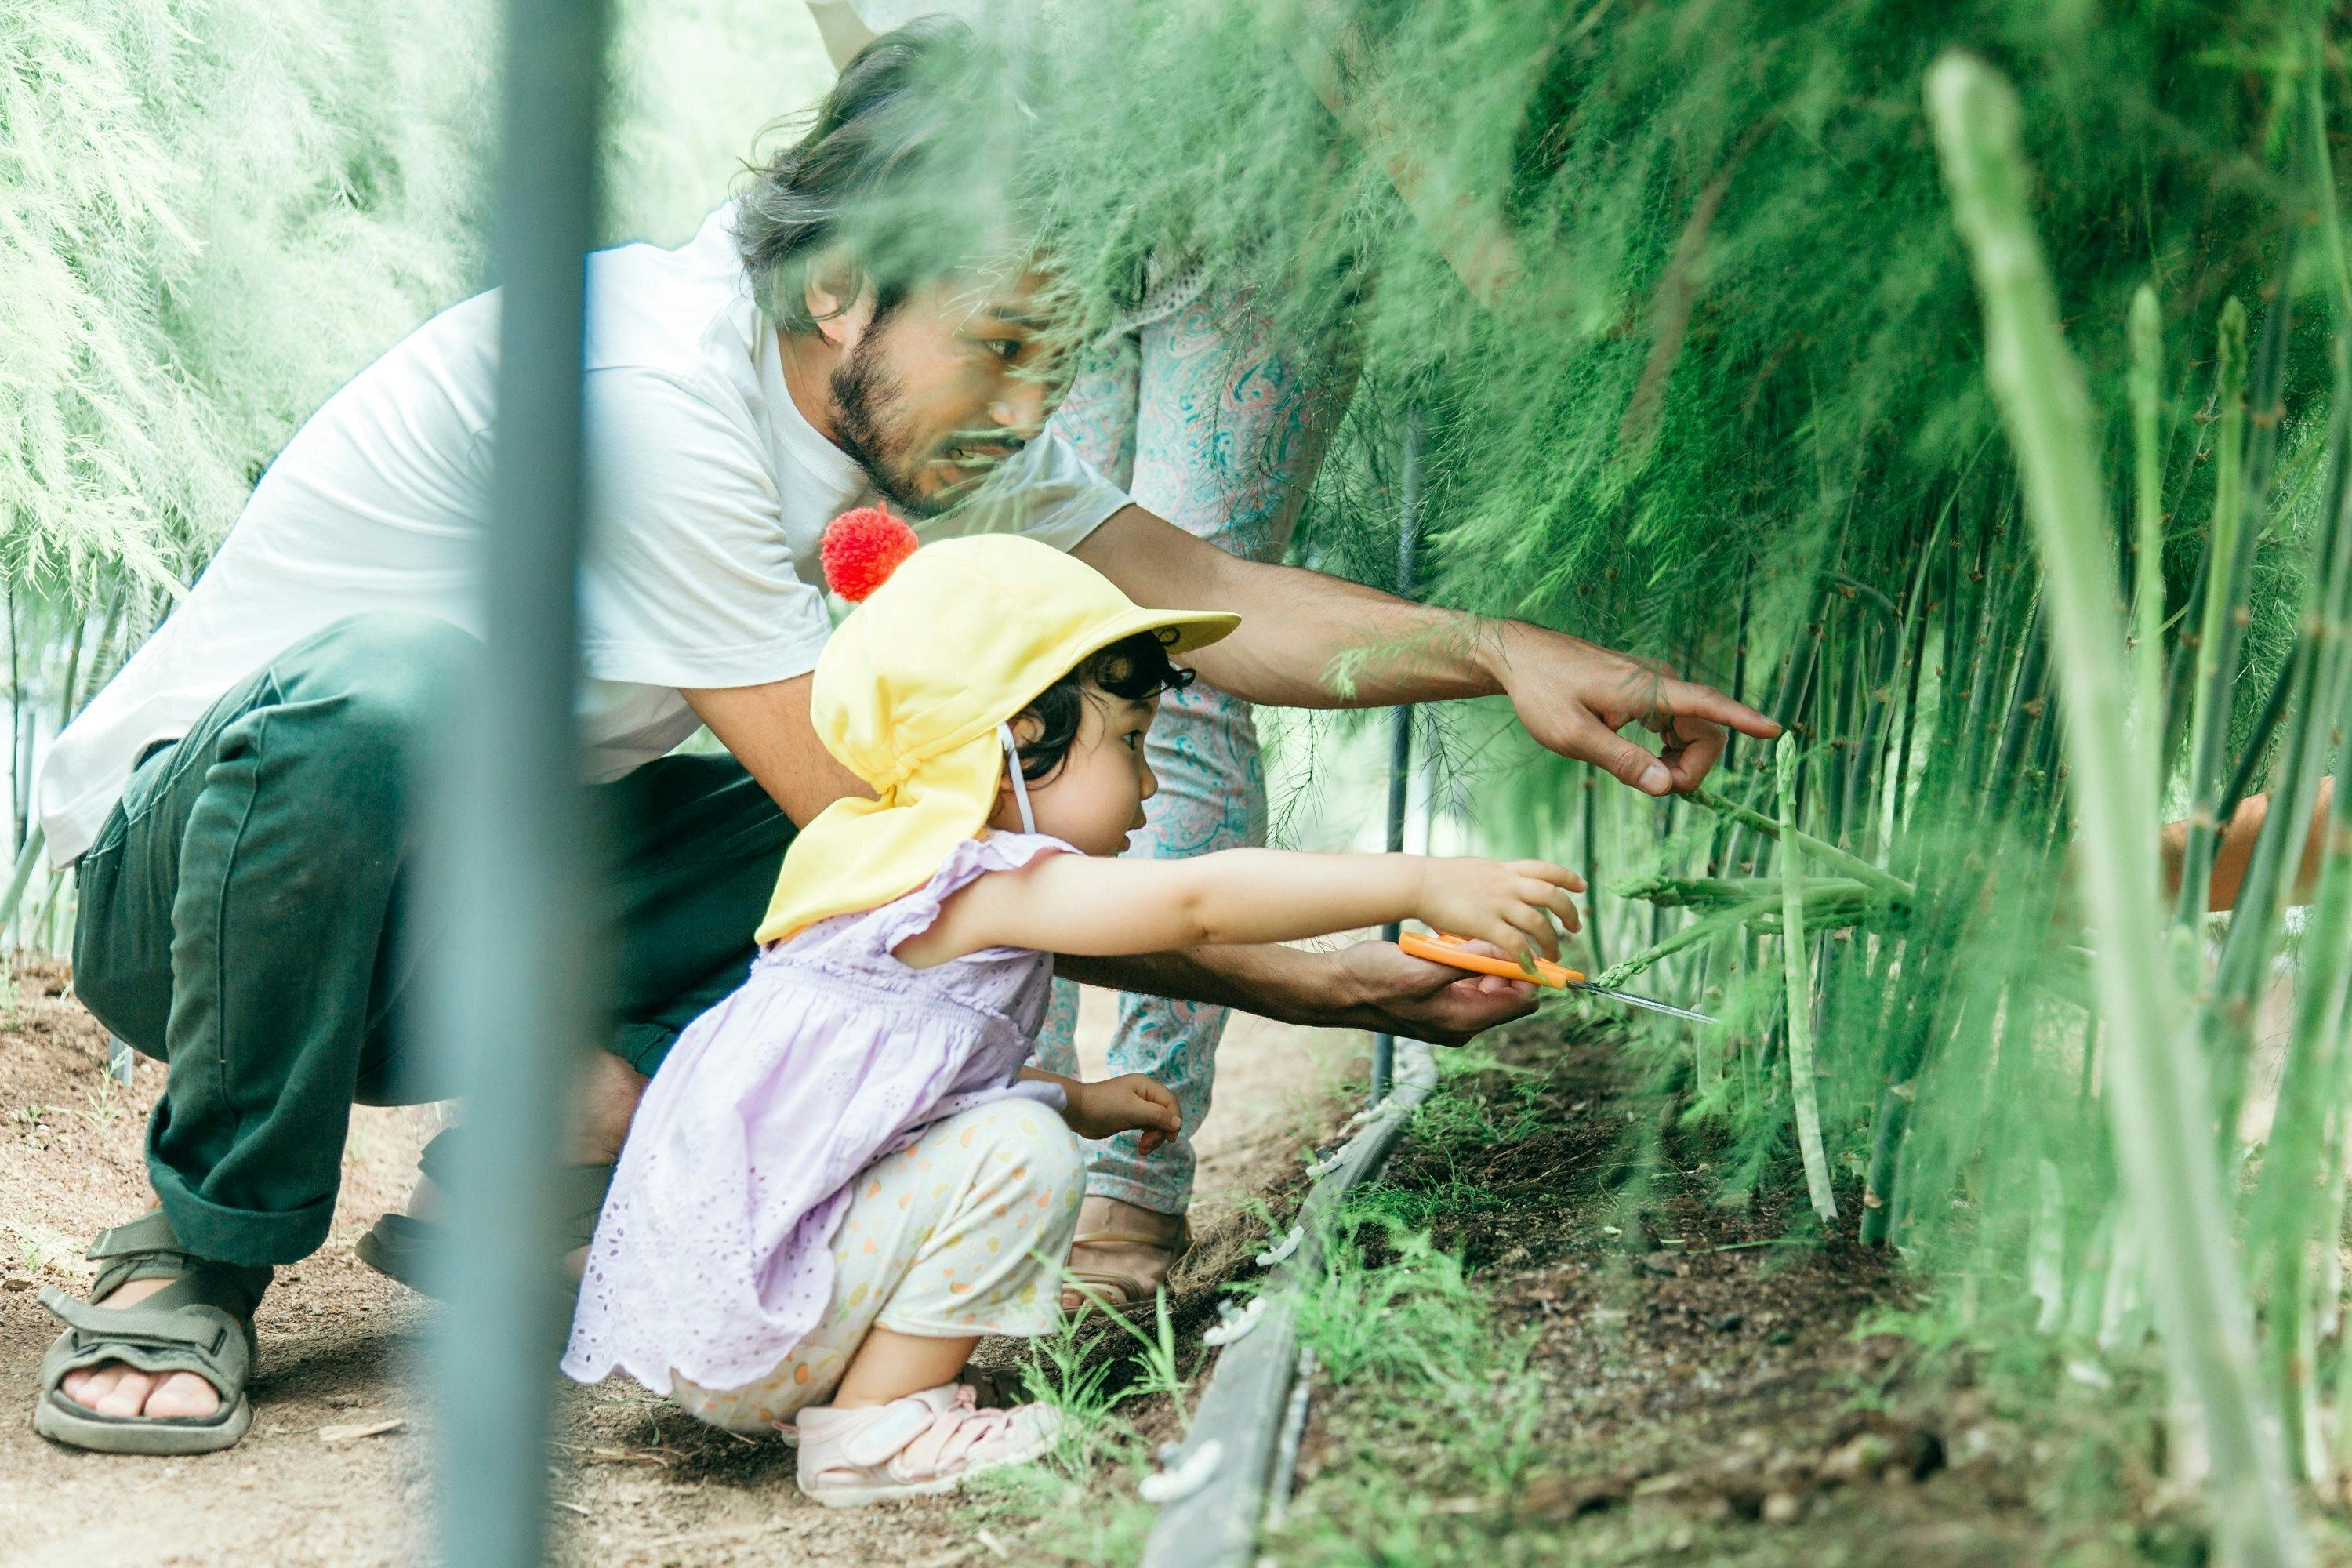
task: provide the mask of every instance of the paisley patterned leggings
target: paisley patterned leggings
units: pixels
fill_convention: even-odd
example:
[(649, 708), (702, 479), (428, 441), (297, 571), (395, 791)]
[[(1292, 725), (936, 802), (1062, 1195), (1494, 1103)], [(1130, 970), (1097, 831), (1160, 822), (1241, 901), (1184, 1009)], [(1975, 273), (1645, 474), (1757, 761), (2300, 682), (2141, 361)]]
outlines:
[[(1279, 559), (1320, 458), (1331, 419), (1345, 400), (1307, 385), (1278, 352), (1269, 324), (1243, 300), (1212, 294), (1138, 331), (1084, 368), (1054, 417), (1079, 451), (1147, 510), (1238, 556), (1258, 560)], [(1164, 698), (1147, 745), (1160, 787), (1129, 853), (1157, 858), (1183, 857), (1265, 841), (1267, 797), (1250, 705), (1202, 682)], [(1088, 1145), (1087, 1191), (1171, 1215), (1187, 1209), (1195, 1169), (1191, 1137), (1210, 1108), (1215, 1050), (1227, 1017), (1222, 1007), (1127, 994), (1109, 1053), (1111, 1073), (1144, 1072), (1164, 1082), (1178, 1098), (1187, 1134), (1146, 1157), (1137, 1154), (1135, 1133)], [(1047, 1070), (1074, 1075), (1077, 986), (1059, 982), (1035, 1059)]]

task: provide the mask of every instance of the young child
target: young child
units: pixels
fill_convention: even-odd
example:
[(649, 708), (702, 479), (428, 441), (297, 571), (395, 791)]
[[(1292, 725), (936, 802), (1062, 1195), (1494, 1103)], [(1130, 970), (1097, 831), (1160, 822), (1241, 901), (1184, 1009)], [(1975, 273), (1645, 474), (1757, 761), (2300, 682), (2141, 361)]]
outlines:
[(746, 984), (688, 1029), (645, 1096), (594, 1235), (564, 1370), (583, 1382), (620, 1368), (710, 1423), (746, 1432), (793, 1422), (803, 1489), (833, 1507), (948, 1489), (981, 1470), (1036, 1457), (1057, 1435), (1050, 1408), (983, 1409), (958, 1378), (980, 1335), (1048, 1333), (1084, 1184), (1076, 1140), (1140, 1130), (1150, 1145), (1181, 1130), (1171, 1094), (1140, 1076), (1086, 1084), (1024, 1067), (1048, 1000), (1053, 952), (1103, 955), (1300, 939), (1412, 917), (1516, 951), (1558, 954), (1554, 918), (1574, 930), (1576, 876), (1549, 863), (1230, 851), (1177, 862), (1117, 859), (1155, 787), (1142, 745), (1160, 694), (1192, 679), (1169, 659), (1228, 634), (1232, 615), (1141, 609), (1075, 558), (1019, 536), (978, 536), (917, 550), (839, 627), (814, 672), (811, 718), (828, 750), (873, 786), (876, 799), (837, 801), (790, 848)]

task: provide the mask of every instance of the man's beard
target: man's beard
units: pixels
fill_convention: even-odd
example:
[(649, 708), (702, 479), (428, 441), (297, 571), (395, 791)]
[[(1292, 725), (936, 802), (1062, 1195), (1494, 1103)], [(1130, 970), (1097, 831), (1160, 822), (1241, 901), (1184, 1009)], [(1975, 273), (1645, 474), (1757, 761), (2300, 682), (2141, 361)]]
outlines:
[(893, 462), (903, 463), (911, 442), (901, 431), (892, 430), (889, 416), (899, 401), (898, 384), (883, 365), (878, 346), (882, 319), (878, 314), (830, 378), (830, 389), (835, 404), (835, 440), (858, 465), (877, 494), (910, 516), (931, 516), (942, 510), (940, 500), (922, 495), (912, 487), (911, 475), (898, 470)]

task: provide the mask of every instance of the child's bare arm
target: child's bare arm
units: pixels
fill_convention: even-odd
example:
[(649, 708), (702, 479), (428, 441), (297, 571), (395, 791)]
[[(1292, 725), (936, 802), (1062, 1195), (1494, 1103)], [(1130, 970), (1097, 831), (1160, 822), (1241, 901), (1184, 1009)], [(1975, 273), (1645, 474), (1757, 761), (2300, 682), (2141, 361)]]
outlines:
[(1570, 894), (1584, 885), (1572, 872), (1539, 860), (1505, 862), (1383, 855), (1319, 855), (1239, 848), (1181, 860), (1107, 859), (1064, 853), (1043, 857), (1021, 870), (984, 875), (949, 900), (932, 928), (898, 947), (900, 959), (919, 968), (997, 944), (1087, 956), (1117, 956), (1212, 944), (1285, 942), (1412, 918), (1495, 943), (1507, 952), (1533, 950), (1557, 957), (1555, 918), (1573, 931), (1579, 922)]

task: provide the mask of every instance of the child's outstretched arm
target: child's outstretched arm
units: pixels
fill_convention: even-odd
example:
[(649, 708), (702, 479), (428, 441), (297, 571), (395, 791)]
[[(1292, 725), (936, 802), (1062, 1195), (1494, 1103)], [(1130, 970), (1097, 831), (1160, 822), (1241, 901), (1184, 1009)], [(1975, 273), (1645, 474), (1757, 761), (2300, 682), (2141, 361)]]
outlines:
[(1247, 848), (1177, 860), (1108, 859), (1065, 853), (1041, 857), (1022, 869), (982, 876), (948, 900), (933, 927), (898, 948), (901, 960), (919, 968), (998, 945), (1090, 956), (1116, 956), (1213, 944), (1286, 942), (1411, 919), (1494, 943), (1507, 953), (1535, 950), (1547, 958), (1559, 955), (1555, 919), (1572, 931), (1580, 923), (1570, 894), (1585, 885), (1576, 874), (1552, 863), (1381, 855), (1323, 855)]

